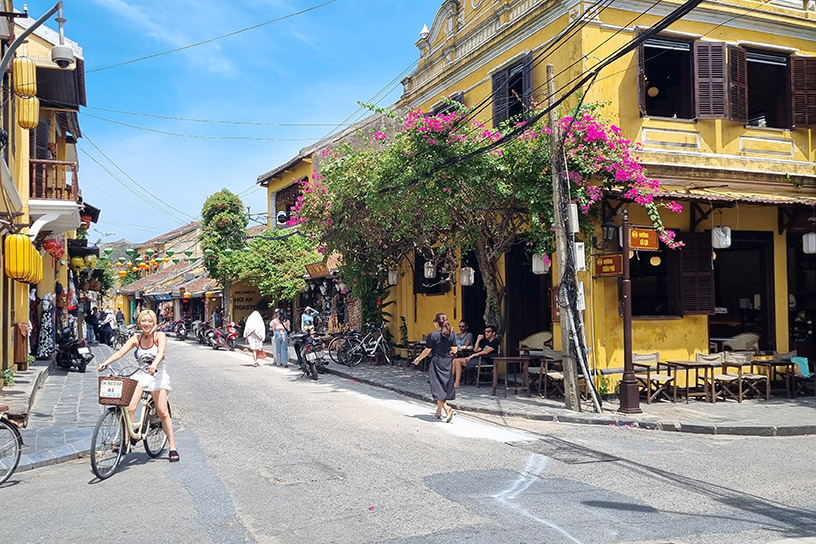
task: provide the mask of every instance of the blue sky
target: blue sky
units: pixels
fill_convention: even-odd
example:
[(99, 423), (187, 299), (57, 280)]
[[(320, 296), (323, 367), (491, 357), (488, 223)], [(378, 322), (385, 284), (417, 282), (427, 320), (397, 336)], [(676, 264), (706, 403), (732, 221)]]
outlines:
[[(81, 110), (80, 123), (84, 138), (79, 139), (80, 184), (85, 200), (101, 209), (100, 222), (91, 229), (89, 239), (143, 241), (197, 218), (205, 197), (225, 187), (240, 194), (253, 213), (267, 211), (265, 190), (254, 189), (257, 176), (287, 161), (303, 147), (331, 132), (332, 126), (294, 127), (181, 121), (150, 116), (256, 123), (339, 123), (358, 111), (357, 100), (366, 102), (397, 79), (378, 105), (394, 104), (403, 90), (398, 76), (419, 58), (415, 42), (424, 23), (430, 27), (442, 0), (338, 0), (319, 9), (186, 50), (112, 68), (105, 67), (206, 40), (319, 5), (327, 0), (249, 0), (230, 2), (206, 0), (64, 0), (65, 34), (84, 49), (88, 107)], [(37, 19), (53, 5), (53, 1), (28, 1), (29, 14)], [(114, 122), (202, 138), (178, 137), (129, 127)], [(279, 139), (274, 140), (224, 140), (231, 137)], [(57, 29), (53, 18), (46, 26)], [(161, 203), (151, 202), (144, 191)]]

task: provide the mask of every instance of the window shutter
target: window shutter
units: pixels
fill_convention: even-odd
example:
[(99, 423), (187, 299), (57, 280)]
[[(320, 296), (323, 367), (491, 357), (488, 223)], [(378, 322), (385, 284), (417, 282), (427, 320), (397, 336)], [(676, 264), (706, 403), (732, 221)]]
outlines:
[(721, 43), (715, 43), (695, 42), (694, 46), (695, 66), (695, 79), (697, 94), (697, 118), (727, 118), (727, 111), (725, 45)]
[(48, 147), (49, 140), (50, 124), (48, 120), (41, 120), (39, 122), (37, 127), (34, 131), (29, 131), (31, 136), (32, 132), (34, 133), (34, 145), (30, 149), (31, 157), (37, 159), (51, 159)]
[(796, 56), (792, 59), (792, 100), (793, 122), (794, 127), (805, 128), (816, 128), (816, 58)]
[(730, 112), (729, 119), (737, 123), (748, 124), (748, 98), (747, 75), (747, 57), (746, 52), (743, 48), (729, 45), (728, 50), (729, 84), (729, 98)]
[[(637, 79), (638, 106), (641, 117), (645, 117), (647, 115), (645, 103), (645, 81), (646, 77), (645, 68), (645, 49), (641, 42), (636, 51), (637, 57), (637, 64), (638, 66)], [(637, 32), (638, 37), (643, 31), (639, 28)]]
[(679, 237), (686, 245), (679, 250), (680, 276), (680, 296), (683, 315), (712, 315), (714, 311), (714, 275), (713, 271), (711, 237), (710, 233), (682, 233)]
[(526, 112), (531, 109), (532, 105), (533, 84), (532, 77), (532, 69), (533, 61), (531, 52), (528, 52), (524, 58), (522, 68), (522, 93), (523, 107), (525, 111), (525, 119), (527, 116)]
[(498, 127), (503, 122), (507, 120), (509, 115), (508, 84), (508, 79), (509, 73), (506, 69), (493, 76), (493, 123), (494, 127)]

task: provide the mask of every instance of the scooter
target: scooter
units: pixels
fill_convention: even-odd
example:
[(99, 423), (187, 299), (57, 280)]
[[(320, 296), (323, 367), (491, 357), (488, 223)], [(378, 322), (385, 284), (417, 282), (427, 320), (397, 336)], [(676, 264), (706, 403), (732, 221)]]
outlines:
[(185, 340), (187, 333), (186, 325), (183, 319), (178, 319), (173, 322), (173, 331), (175, 334), (177, 340)]
[(314, 380), (318, 380), (318, 374), (323, 372), (323, 368), (327, 362), (323, 356), (315, 339), (313, 338), (311, 329), (306, 330), (298, 333), (291, 334), (290, 338), (293, 342), (294, 347), (300, 368), (303, 374)]
[(211, 328), (209, 322), (201, 320), (203, 321), (197, 321), (198, 325), (195, 329), (195, 334), (197, 341), (201, 344), (208, 344), (208, 333)]
[(56, 363), (59, 368), (66, 370), (76, 367), (79, 372), (85, 372), (87, 366), (94, 357), (90, 349), (86, 340), (75, 340), (72, 327), (65, 327), (60, 334), (57, 340), (57, 344)]
[(239, 333), (237, 323), (231, 321), (227, 323), (227, 330), (212, 328), (207, 331), (208, 342), (215, 351), (220, 347), (227, 347), (230, 351), (234, 351)]

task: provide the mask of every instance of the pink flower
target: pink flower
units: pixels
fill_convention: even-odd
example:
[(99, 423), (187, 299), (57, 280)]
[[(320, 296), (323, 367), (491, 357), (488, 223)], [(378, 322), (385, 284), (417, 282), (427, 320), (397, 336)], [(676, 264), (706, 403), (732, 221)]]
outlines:
[(374, 136), (375, 140), (380, 141), (382, 141), (386, 139), (387, 137), (388, 136), (384, 133), (380, 131), (377, 131)]

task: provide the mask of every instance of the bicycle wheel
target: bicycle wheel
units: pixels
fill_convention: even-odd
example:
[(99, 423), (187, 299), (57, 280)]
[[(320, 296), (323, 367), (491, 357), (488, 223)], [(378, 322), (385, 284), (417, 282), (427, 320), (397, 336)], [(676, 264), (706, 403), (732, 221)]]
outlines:
[(336, 363), (345, 364), (340, 361), (339, 352), (341, 347), (345, 341), (345, 337), (339, 336), (334, 338), (329, 342), (328, 347), (328, 351), (329, 357), (332, 362)]
[(393, 365), (394, 363), (394, 354), (393, 347), (390, 342), (382, 338), (379, 344), (379, 348), (382, 352), (388, 364)]
[(114, 474), (118, 467), (119, 462), (127, 445), (127, 435), (121, 413), (122, 407), (113, 407), (107, 409), (100, 417), (95, 427), (91, 445), (91, 464), (94, 474), (101, 480), (108, 478)]
[(16, 426), (5, 418), (0, 419), (0, 485), (6, 482), (16, 469), (18, 465), (21, 455), (22, 443), (22, 438), (19, 431)]
[(338, 355), (340, 358), (340, 362), (348, 366), (357, 366), (363, 361), (364, 349), (360, 340), (355, 338), (347, 338), (341, 347)]
[(227, 346), (229, 350), (230, 351), (234, 351), (236, 346), (236, 339), (234, 338), (229, 338), (227, 341)]
[[(151, 402), (149, 405), (146, 417), (144, 436), (143, 442), (146, 453), (152, 458), (158, 457), (162, 452), (166, 446), (167, 442), (167, 437), (163, 429), (160, 419), (156, 410), (155, 405)], [(169, 409), (169, 401), (168, 403), (168, 411)]]

